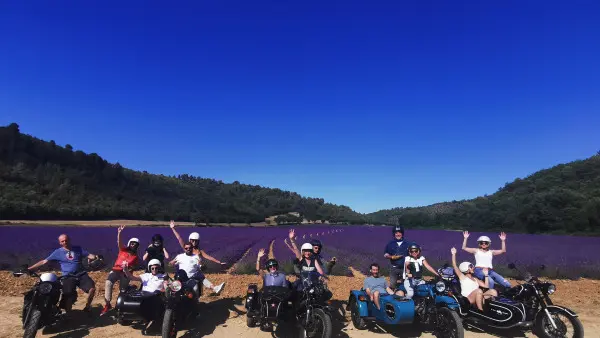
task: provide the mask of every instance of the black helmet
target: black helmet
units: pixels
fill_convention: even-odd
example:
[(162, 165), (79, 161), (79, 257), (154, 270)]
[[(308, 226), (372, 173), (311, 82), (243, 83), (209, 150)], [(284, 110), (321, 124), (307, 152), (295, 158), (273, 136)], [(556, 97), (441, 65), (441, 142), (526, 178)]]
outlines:
[(275, 259), (269, 259), (268, 261), (267, 259), (266, 265), (265, 263), (266, 269), (270, 269), (272, 267), (278, 267), (278, 261)]
[(397, 232), (401, 232), (404, 236), (404, 228), (405, 227), (397, 225), (399, 226), (394, 226), (393, 229), (393, 234), (395, 234)]
[(158, 241), (162, 243), (164, 241), (162, 236), (160, 234), (156, 234), (152, 236), (152, 241), (153, 243)]
[(408, 248), (409, 253), (410, 251), (415, 249), (421, 251), (421, 249), (419, 245), (415, 243), (411, 244)]
[(314, 246), (318, 246), (319, 248), (319, 253), (323, 248), (323, 246), (321, 241), (317, 239), (314, 239), (310, 241), (310, 244)]

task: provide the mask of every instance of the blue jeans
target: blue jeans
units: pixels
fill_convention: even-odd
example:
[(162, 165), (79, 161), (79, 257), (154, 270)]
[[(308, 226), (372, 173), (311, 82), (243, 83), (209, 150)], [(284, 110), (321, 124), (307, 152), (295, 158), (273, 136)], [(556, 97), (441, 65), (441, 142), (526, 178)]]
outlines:
[[(495, 282), (507, 288), (510, 288), (511, 286), (510, 282), (508, 281), (503, 277), (497, 273), (492, 269), (488, 269), (489, 281), (489, 289), (494, 289)], [(483, 270), (482, 268), (475, 268), (474, 273), (475, 277), (481, 280), (485, 281)]]

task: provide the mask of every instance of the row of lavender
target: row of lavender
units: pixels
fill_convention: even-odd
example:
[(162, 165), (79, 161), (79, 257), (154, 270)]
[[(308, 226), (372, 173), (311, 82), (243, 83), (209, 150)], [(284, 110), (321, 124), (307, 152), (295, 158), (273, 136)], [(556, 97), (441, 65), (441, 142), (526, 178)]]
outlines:
[[(494, 257), (494, 265), (500, 272), (510, 275), (506, 268), (508, 262), (513, 262), (527, 270), (533, 270), (543, 264), (547, 267), (542, 274), (553, 277), (579, 277), (600, 278), (600, 255), (593, 254), (600, 245), (600, 237), (584, 237), (508, 234), (507, 245), (508, 253)], [(91, 252), (102, 254), (111, 262), (117, 255), (116, 227), (91, 228), (79, 227), (34, 227), (2, 226), (0, 230), (0, 237), (6, 241), (0, 249), (0, 269), (10, 269), (19, 265), (34, 262), (45, 257), (58, 246), (57, 237), (62, 233), (69, 233), (75, 245), (82, 245)], [(269, 244), (273, 242), (272, 255), (280, 261), (280, 265), (290, 272), (293, 255), (283, 242), (288, 236), (289, 228), (199, 228), (179, 227), (178, 231), (184, 239), (194, 230), (201, 234), (201, 246), (210, 255), (231, 265), (237, 263), (230, 272), (237, 273), (255, 273), (254, 269), (258, 250), (264, 248), (269, 253)], [(296, 240), (299, 245), (314, 238), (322, 240), (325, 256), (338, 258), (338, 263), (332, 273), (336, 275), (348, 275), (351, 267), (366, 273), (371, 262), (376, 262), (385, 267), (388, 263), (383, 257), (384, 246), (393, 238), (389, 227), (352, 226), (342, 227), (315, 227), (304, 226), (296, 228)], [(423, 254), (434, 267), (450, 262), (450, 247), (460, 248), (463, 240), (462, 233), (457, 231), (423, 230), (406, 229), (406, 238), (421, 245)], [(149, 243), (153, 234), (160, 233), (165, 239), (165, 245), (171, 256), (182, 252), (170, 228), (146, 227), (128, 227), (123, 233), (123, 242), (132, 236), (141, 240), (140, 255)], [(492, 240), (492, 249), (500, 249), (500, 241), (497, 234), (486, 233)], [(473, 256), (459, 249), (458, 259), (473, 261)], [(476, 238), (483, 233), (472, 233), (468, 244), (471, 248), (476, 246)], [(217, 265), (209, 263), (209, 271), (216, 271)]]

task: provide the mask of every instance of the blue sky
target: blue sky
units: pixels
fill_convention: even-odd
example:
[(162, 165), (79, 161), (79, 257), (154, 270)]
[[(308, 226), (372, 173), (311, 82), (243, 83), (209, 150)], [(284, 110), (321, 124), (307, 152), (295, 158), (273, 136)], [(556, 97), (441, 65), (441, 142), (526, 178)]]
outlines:
[(181, 1), (176, 5), (155, 1), (129, 1), (17, 2), (0, 4), (0, 124), (19, 123), (22, 132), (99, 155), (130, 168), (171, 175), (180, 173), (286, 189), (365, 212), (400, 206), (414, 206), (493, 193), (507, 182), (555, 164), (588, 157), (600, 149), (600, 43), (599, 3), (590, 1), (553, 2), (543, 1), (398, 1), (376, 2), (355, 1), (317, 2), (265, 1)]

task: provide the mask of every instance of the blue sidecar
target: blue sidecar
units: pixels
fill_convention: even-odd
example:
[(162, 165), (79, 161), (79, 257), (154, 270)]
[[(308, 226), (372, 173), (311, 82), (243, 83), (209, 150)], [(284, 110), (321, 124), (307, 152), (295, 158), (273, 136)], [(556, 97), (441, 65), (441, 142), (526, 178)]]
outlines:
[(364, 290), (351, 290), (348, 304), (351, 314), (353, 325), (360, 330), (366, 329), (374, 322), (390, 325), (403, 325), (415, 323), (432, 326), (437, 337), (450, 338), (464, 338), (464, 330), (461, 319), (456, 311), (459, 306), (452, 297), (448, 295), (448, 291), (444, 282), (440, 281), (430, 281), (414, 287), (414, 295), (412, 299), (393, 295), (380, 296), (380, 310), (377, 309)]

